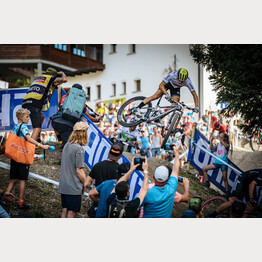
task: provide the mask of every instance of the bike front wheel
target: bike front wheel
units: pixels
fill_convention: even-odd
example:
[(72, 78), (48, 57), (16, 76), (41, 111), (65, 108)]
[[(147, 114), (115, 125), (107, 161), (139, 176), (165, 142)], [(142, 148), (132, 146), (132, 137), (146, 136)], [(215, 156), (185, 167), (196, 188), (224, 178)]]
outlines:
[(149, 115), (152, 109), (152, 103), (150, 102), (138, 110), (141, 112), (136, 112), (136, 110), (137, 106), (147, 97), (140, 96), (129, 99), (125, 102), (120, 108), (117, 114), (117, 119), (120, 125), (124, 126), (125, 127), (129, 127), (136, 126), (144, 121), (144, 119), (148, 118)]
[[(221, 197), (214, 197), (210, 199), (203, 203), (201, 210), (202, 214), (203, 212), (204, 217), (207, 217), (208, 213), (212, 211), (216, 210), (216, 208), (220, 206), (222, 204), (228, 201), (225, 198)], [(228, 217), (228, 210), (223, 211), (225, 212), (223, 212), (216, 216), (218, 217), (224, 218)]]
[(250, 145), (253, 151), (260, 151), (262, 148), (262, 146), (259, 132), (260, 131), (256, 130), (253, 135), (250, 139)]

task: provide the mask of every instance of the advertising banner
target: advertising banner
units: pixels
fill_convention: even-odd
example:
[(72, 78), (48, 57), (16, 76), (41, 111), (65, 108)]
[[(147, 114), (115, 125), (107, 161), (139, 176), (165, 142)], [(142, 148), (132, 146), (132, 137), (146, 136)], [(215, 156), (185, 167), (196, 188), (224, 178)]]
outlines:
[[(28, 88), (16, 88), (12, 89), (0, 90), (0, 131), (11, 131), (13, 128), (18, 122), (17, 118), (16, 117), (16, 111), (20, 109), (22, 106), (23, 99), (27, 92)], [(45, 117), (44, 124), (43, 122), (42, 130), (43, 130), (47, 129), (47, 125), (48, 123), (49, 117), (53, 115), (57, 112), (58, 104), (58, 94), (57, 90), (55, 90), (50, 102), (50, 107), (48, 111), (44, 112), (43, 113)], [(30, 120), (27, 126), (30, 130), (32, 129), (31, 122)]]
[[(89, 142), (88, 146), (84, 146), (85, 154), (85, 163), (89, 169), (93, 169), (92, 168), (95, 164), (104, 160), (108, 159), (108, 154), (112, 144), (103, 134), (93, 123), (91, 120), (90, 120), (85, 116), (86, 119), (89, 125), (88, 132)], [(142, 173), (138, 171), (135, 171), (131, 176), (129, 181), (130, 189), (130, 199), (133, 199), (138, 193), (141, 187), (143, 182), (143, 178), (144, 178)], [(122, 156), (118, 162), (120, 164), (124, 162), (126, 162), (130, 163), (130, 162), (123, 154)]]

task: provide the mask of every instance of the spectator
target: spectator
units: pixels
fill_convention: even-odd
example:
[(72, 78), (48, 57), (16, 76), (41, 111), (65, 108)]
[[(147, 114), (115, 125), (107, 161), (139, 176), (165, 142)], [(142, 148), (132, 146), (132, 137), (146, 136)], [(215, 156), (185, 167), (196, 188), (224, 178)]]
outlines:
[[(181, 184), (183, 188), (183, 194), (180, 194), (177, 190), (175, 194), (174, 203), (187, 202), (188, 202), (189, 198), (189, 180), (187, 178), (183, 177), (183, 182)], [(144, 209), (142, 206), (140, 212), (139, 217), (142, 218), (143, 216), (144, 211), (142, 210)], [(155, 183), (151, 183), (150, 185), (149, 183), (149, 189), (154, 187), (155, 185)], [(169, 167), (166, 168), (170, 169)], [(171, 170), (170, 174), (172, 172)]]
[(88, 125), (83, 122), (77, 122), (74, 126), (72, 134), (70, 136), (68, 141), (64, 147), (62, 154), (61, 164), (61, 168), (59, 186), (59, 193), (61, 194), (62, 208), (61, 218), (75, 218), (77, 214), (81, 208), (81, 201), (83, 189), (83, 185), (85, 184), (86, 178), (84, 170), (84, 150), (82, 146), (88, 145), (88, 140), (87, 131)]
[(159, 158), (160, 158), (160, 149), (162, 142), (163, 139), (162, 138), (158, 131), (158, 127), (156, 125), (153, 129), (154, 134), (150, 136), (149, 139), (151, 146), (152, 157)]
[(141, 149), (145, 151), (147, 158), (151, 158), (151, 149), (149, 140), (149, 136), (147, 135), (146, 134), (146, 130), (142, 129), (140, 132), (142, 136), (141, 139)]
[(155, 182), (155, 186), (149, 189), (144, 201), (144, 211), (143, 218), (170, 218), (172, 213), (175, 195), (177, 187), (179, 168), (179, 149), (175, 144), (174, 146), (175, 160), (170, 178), (169, 177), (169, 170), (164, 166), (160, 166), (155, 169), (154, 178)]
[(205, 114), (203, 115), (203, 119), (206, 124), (207, 122), (207, 127), (209, 124), (209, 114), (208, 110), (205, 110)]
[[(97, 187), (102, 183), (107, 180), (115, 179), (117, 172), (119, 166), (118, 161), (121, 157), (123, 152), (123, 147), (121, 143), (114, 143), (111, 147), (108, 155), (109, 159), (96, 163), (87, 177), (86, 183), (84, 184), (84, 188), (88, 188), (94, 180), (95, 184), (95, 187)], [(93, 203), (87, 213), (87, 217), (94, 218), (96, 214), (95, 215), (95, 211), (97, 207), (96, 203)]]
[(221, 168), (221, 169), (223, 176), (223, 180), (225, 185), (226, 197), (229, 197), (229, 192), (227, 176), (227, 167), (224, 163), (219, 160), (220, 159), (224, 161), (224, 162), (228, 162), (228, 158), (227, 158), (230, 145), (228, 135), (225, 133), (220, 133), (218, 139), (220, 143), (216, 145), (214, 144), (213, 146), (213, 142), (214, 138), (211, 138), (210, 143), (210, 149), (212, 150), (216, 150), (215, 154), (219, 159), (216, 159), (214, 163), (208, 165), (203, 167), (202, 169), (204, 177), (204, 181), (206, 181), (202, 184), (207, 187), (210, 187), (210, 183), (208, 177), (207, 171), (219, 168)]
[(243, 201), (239, 200), (235, 200), (232, 205), (230, 209), (230, 218), (242, 218), (244, 214), (245, 208), (246, 210), (246, 205)]
[(215, 122), (219, 120), (217, 118), (214, 114), (214, 111), (211, 111), (211, 127), (213, 130), (214, 124)]
[(15, 197), (12, 193), (6, 194), (4, 194), (3, 190), (0, 189), (0, 218), (10, 218), (9, 214), (6, 211), (3, 206), (2, 200), (5, 200), (12, 201), (16, 198)]
[(89, 193), (89, 197), (97, 204), (96, 214), (95, 218), (106, 218), (108, 214), (107, 205), (107, 199), (116, 185), (116, 184), (121, 177), (130, 171), (130, 175), (135, 170), (137, 165), (135, 166), (132, 160), (132, 164), (130, 167), (130, 164), (126, 162), (122, 163), (118, 168), (115, 179), (107, 180), (105, 181), (97, 187), (92, 189)]
[[(141, 188), (137, 196), (133, 200), (129, 201), (129, 186), (128, 181), (132, 172), (129, 172), (125, 175), (121, 177), (110, 195), (107, 200), (108, 212), (108, 217), (116, 217), (133, 218), (138, 217), (138, 210), (143, 202), (146, 195), (148, 191), (149, 184), (148, 169), (148, 165), (147, 158), (145, 158), (145, 163), (144, 161), (142, 165), (144, 176), (143, 183)], [(123, 212), (115, 212), (114, 207), (120, 206), (119, 205), (123, 207)], [(132, 167), (134, 167), (134, 157), (132, 163)]]
[(228, 121), (228, 130), (229, 138), (233, 145), (237, 145), (235, 143), (235, 134), (236, 128), (234, 124), (235, 118), (233, 113), (231, 111), (229, 114), (229, 117), (227, 121)]
[(185, 210), (182, 214), (181, 218), (197, 218), (196, 214), (193, 210), (187, 209), (189, 210)]
[[(24, 196), (26, 184), (26, 180), (28, 180), (29, 170), (29, 165), (19, 163), (11, 159), (10, 176), (10, 181), (5, 194), (6, 196), (10, 194), (18, 180), (20, 179), (18, 208), (21, 209), (29, 209), (30, 207), (29, 205), (24, 203)], [(18, 135), (18, 136), (44, 149), (48, 149), (50, 145), (43, 145), (38, 142), (34, 139), (30, 137), (30, 134), (27, 125), (29, 121), (30, 117), (30, 111), (24, 108), (20, 109), (16, 112), (16, 116), (18, 120), (18, 124), (16, 124), (12, 131), (12, 134)], [(20, 130), (19, 134), (18, 134), (19, 128)]]
[(40, 134), (42, 126), (44, 120), (44, 116), (40, 111), (47, 111), (49, 107), (51, 98), (54, 91), (60, 83), (61, 84), (67, 82), (66, 75), (62, 72), (57, 73), (57, 71), (53, 68), (47, 68), (46, 72), (36, 78), (32, 83), (24, 99), (21, 107), (27, 109), (31, 112), (30, 117), (32, 124), (33, 128), (32, 139), (37, 140)]
[(213, 128), (211, 132), (211, 136), (213, 134), (215, 130), (219, 132), (220, 133), (226, 133), (227, 131), (227, 130), (226, 126), (217, 121), (215, 122), (214, 123)]
[(191, 198), (189, 202), (189, 210), (191, 210), (195, 212), (196, 216), (196, 218), (204, 218), (204, 216), (202, 212), (201, 213), (202, 203), (202, 198), (200, 197), (195, 196)]

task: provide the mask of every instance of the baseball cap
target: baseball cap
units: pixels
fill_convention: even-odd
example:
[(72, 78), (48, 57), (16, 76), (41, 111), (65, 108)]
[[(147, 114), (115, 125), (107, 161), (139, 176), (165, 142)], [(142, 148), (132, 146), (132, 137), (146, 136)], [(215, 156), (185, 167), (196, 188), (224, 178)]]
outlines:
[(84, 122), (78, 122), (74, 125), (73, 130), (75, 131), (82, 130), (86, 130), (88, 128), (88, 124)]
[(108, 155), (109, 157), (109, 159), (114, 160), (119, 160), (122, 155), (123, 151), (123, 145), (120, 143), (114, 143), (111, 147)]
[(156, 181), (161, 182), (166, 182), (168, 180), (169, 176), (169, 172), (168, 168), (162, 165), (162, 166), (157, 167), (155, 170), (154, 177)]
[(185, 210), (182, 215), (181, 218), (196, 218), (196, 213), (192, 210)]
[(82, 85), (81, 85), (77, 83), (73, 85), (72, 88), (76, 88), (82, 90)]

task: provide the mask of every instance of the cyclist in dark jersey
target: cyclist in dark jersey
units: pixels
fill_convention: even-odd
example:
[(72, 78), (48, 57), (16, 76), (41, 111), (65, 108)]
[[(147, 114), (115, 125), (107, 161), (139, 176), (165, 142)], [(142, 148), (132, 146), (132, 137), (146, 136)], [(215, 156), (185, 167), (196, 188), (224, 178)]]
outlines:
[[(195, 107), (194, 112), (199, 113), (198, 97), (195, 91), (195, 89), (189, 77), (188, 76), (188, 72), (185, 68), (180, 68), (177, 72), (173, 72), (168, 75), (160, 84), (158, 89), (155, 94), (143, 100), (138, 106), (134, 112), (141, 115), (140, 110), (142, 107), (150, 102), (159, 98), (164, 94), (166, 99), (171, 103), (174, 101), (180, 102), (180, 88), (183, 86), (187, 86), (191, 93), (194, 99)], [(168, 94), (167, 90), (170, 90), (171, 95)]]
[(233, 190), (232, 195), (228, 202), (224, 203), (217, 208), (216, 210), (209, 213), (209, 217), (214, 217), (223, 211), (232, 206), (233, 202), (236, 200), (241, 200), (244, 196), (246, 203), (246, 209), (244, 213), (243, 217), (247, 217), (250, 213), (254, 211), (255, 208), (257, 208), (258, 197), (256, 194), (256, 186), (262, 186), (262, 169), (254, 169), (242, 173), (238, 178)]

